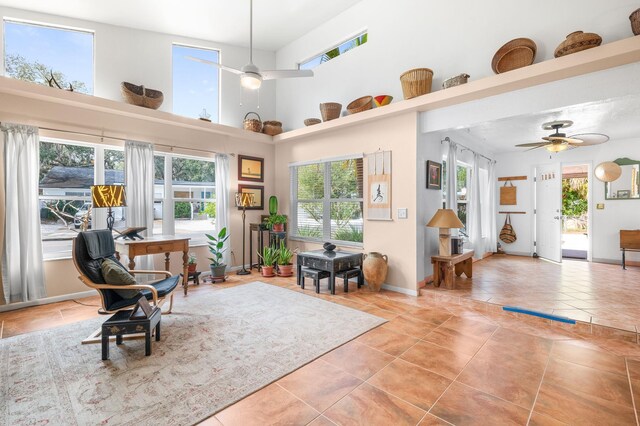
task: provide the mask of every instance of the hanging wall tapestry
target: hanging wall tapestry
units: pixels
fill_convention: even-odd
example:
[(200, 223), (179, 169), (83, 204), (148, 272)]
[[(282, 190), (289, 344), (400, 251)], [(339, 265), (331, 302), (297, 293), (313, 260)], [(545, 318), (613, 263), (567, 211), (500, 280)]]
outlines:
[(367, 220), (391, 220), (391, 151), (379, 151), (368, 155), (368, 183)]

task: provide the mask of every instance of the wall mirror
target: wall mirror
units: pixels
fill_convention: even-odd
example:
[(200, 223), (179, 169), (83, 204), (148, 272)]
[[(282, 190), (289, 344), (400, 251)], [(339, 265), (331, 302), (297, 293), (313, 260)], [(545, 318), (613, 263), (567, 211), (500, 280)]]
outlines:
[(634, 160), (627, 158), (620, 158), (614, 161), (617, 164), (621, 166), (622, 172), (619, 178), (612, 182), (605, 183), (605, 199), (640, 199), (640, 161)]

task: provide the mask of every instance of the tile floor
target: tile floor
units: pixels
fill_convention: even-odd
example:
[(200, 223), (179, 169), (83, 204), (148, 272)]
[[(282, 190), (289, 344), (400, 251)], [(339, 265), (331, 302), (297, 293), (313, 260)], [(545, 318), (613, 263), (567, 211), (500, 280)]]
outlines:
[[(337, 288), (338, 294), (331, 296), (324, 287), (320, 296), (307, 287), (304, 293), (387, 318), (389, 322), (341, 346), (209, 418), (202, 425), (265, 425), (269, 424), (314, 425), (402, 425), (529, 424), (533, 425), (582, 424), (612, 425), (638, 424), (635, 406), (640, 396), (640, 346), (623, 340), (577, 334), (570, 329), (539, 322), (529, 322), (500, 311), (440, 302), (434, 297), (413, 297), (390, 292), (372, 293), (353, 284), (348, 294)], [(96, 316), (97, 301), (96, 297), (1, 313), (0, 320), (4, 338), (31, 331), (53, 327)], [(233, 276), (226, 284), (205, 284), (190, 288), (189, 297), (260, 279), (256, 273), (246, 277)], [(262, 281), (301, 292), (292, 279), (276, 278)], [(491, 275), (488, 270), (482, 273), (486, 260), (473, 267), (487, 280)], [(581, 286), (581, 277), (575, 286)]]
[(566, 260), (560, 265), (543, 260), (517, 256), (494, 255), (474, 264), (473, 279), (467, 279), (463, 276), (456, 280), (456, 290), (436, 289), (430, 284), (424, 288), (428, 291), (435, 291), (500, 305), (516, 306), (559, 315), (586, 322), (640, 333), (640, 299), (638, 295), (640, 279), (640, 267), (629, 266), (625, 271), (618, 265)]

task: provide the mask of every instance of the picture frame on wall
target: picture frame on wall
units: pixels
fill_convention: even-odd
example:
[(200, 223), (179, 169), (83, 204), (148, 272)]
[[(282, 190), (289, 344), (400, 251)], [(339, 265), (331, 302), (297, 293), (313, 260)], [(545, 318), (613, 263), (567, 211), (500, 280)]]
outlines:
[(617, 193), (617, 198), (630, 198), (631, 191), (629, 190), (618, 190)]
[[(240, 184), (238, 187), (238, 193), (252, 193), (254, 196), (255, 203), (252, 207), (247, 207), (246, 210), (264, 210), (264, 187), (257, 185), (244, 185)], [(238, 207), (238, 210), (242, 210), (242, 207)]]
[(439, 190), (442, 189), (442, 164), (434, 161), (428, 160), (426, 163), (426, 189), (435, 189)]
[(264, 160), (263, 158), (247, 156), (243, 155), (238, 155), (238, 180), (243, 181), (264, 182)]

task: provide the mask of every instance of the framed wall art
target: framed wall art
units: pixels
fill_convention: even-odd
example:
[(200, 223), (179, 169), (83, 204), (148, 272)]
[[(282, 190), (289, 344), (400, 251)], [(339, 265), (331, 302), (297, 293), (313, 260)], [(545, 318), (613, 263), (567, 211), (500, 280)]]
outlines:
[(238, 180), (245, 181), (264, 182), (264, 159), (262, 158), (246, 156), (242, 155), (238, 155)]
[[(264, 187), (256, 185), (244, 185), (240, 184), (238, 187), (238, 193), (252, 193), (254, 196), (254, 205), (245, 209), (249, 210), (264, 210)], [(238, 207), (239, 210), (242, 210), (242, 207)]]
[(392, 191), (391, 180), (391, 151), (379, 151), (368, 155), (367, 201), (367, 220), (392, 220), (391, 213), (391, 195)]
[(428, 160), (426, 163), (426, 189), (435, 189), (439, 190), (442, 189), (442, 165), (443, 164)]

